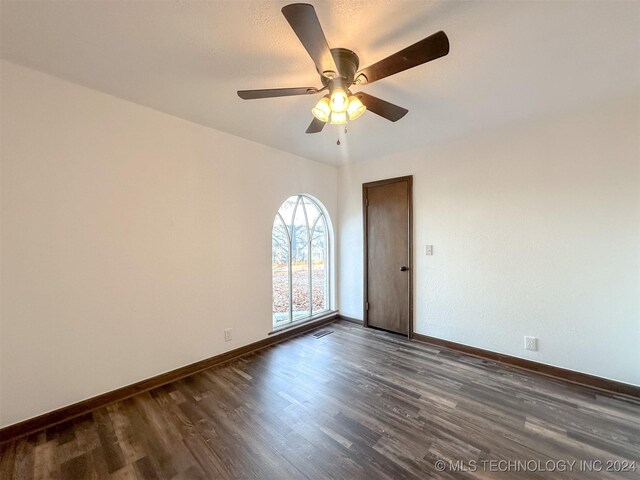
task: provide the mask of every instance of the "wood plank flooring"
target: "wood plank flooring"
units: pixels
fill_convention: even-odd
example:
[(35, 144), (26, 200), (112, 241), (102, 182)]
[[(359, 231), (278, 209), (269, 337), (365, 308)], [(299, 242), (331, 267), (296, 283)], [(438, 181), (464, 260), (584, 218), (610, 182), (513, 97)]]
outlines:
[[(409, 341), (401, 337), (342, 321), (325, 327), (335, 332), (316, 340), (313, 332), (96, 411), (76, 419), (3, 445), (0, 455), (0, 479), (156, 479), (329, 479), (529, 478), (640, 478), (640, 472), (616, 472), (628, 462), (640, 461), (640, 403), (627, 398), (605, 394), (440, 348)], [(570, 466), (549, 461), (589, 461)], [(447, 461), (445, 471), (438, 471), (438, 459)], [(565, 471), (548, 472), (551, 466)]]

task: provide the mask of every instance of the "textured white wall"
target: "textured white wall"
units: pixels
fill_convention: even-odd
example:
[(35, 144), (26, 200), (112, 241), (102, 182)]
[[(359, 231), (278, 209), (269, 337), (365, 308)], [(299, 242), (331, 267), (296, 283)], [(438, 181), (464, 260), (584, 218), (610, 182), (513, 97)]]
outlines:
[[(204, 127), (9, 63), (2, 61), (2, 284), (0, 425), (7, 425), (267, 337), (271, 327), (271, 231), (273, 218), (282, 201), (292, 194), (306, 192), (321, 200), (335, 220), (337, 169)], [(233, 327), (233, 342), (223, 343), (223, 328)]]
[[(631, 92), (628, 96), (560, 115), (482, 131), (450, 143), (368, 162), (342, 166), (339, 173), (339, 288), (341, 313), (362, 319), (362, 227), (361, 186), (362, 182), (414, 174), (415, 330), (423, 334), (630, 383), (640, 384), (640, 117), (638, 92)], [(522, 349), (525, 334), (539, 337), (539, 351), (531, 352)], [(434, 256), (424, 256), (425, 244), (434, 244)]]

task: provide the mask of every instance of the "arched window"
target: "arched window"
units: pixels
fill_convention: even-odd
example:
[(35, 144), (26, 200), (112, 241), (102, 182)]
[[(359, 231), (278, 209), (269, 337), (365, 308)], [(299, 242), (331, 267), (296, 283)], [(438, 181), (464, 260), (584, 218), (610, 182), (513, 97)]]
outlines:
[(313, 316), (329, 309), (329, 230), (325, 211), (317, 201), (305, 195), (297, 195), (289, 198), (283, 203), (275, 217), (272, 233), (272, 271), (273, 293), (273, 326), (277, 327)]

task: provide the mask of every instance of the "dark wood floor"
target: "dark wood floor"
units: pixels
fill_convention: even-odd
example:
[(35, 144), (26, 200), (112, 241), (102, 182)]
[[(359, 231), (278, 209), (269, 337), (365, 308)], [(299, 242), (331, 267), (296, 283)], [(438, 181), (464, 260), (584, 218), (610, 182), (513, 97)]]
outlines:
[[(443, 349), (408, 341), (400, 337), (340, 321), (325, 327), (335, 332), (318, 339), (309, 334), (101, 409), (70, 422), (4, 445), (1, 455), (0, 476), (1, 480), (41, 478), (160, 478), (325, 479), (529, 478), (640, 478), (638, 471), (620, 474), (603, 470), (621, 468), (625, 461), (640, 461), (640, 403), (528, 373)], [(561, 465), (545, 463), (550, 460), (585, 460), (597, 463), (575, 464), (573, 472), (522, 471)], [(437, 471), (436, 460), (475, 462), (475, 472)], [(520, 473), (501, 460), (520, 461)], [(596, 472), (579, 472), (589, 465)], [(463, 467), (473, 471), (473, 463)]]

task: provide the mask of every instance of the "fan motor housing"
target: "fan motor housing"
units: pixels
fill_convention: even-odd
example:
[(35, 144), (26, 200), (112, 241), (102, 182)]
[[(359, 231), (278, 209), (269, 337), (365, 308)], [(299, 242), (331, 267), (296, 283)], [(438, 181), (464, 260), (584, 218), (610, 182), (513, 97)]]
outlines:
[[(355, 82), (354, 81), (355, 75), (358, 70), (359, 64), (359, 58), (353, 51), (345, 48), (332, 48), (331, 51), (334, 61), (339, 70), (338, 74), (348, 86)], [(320, 74), (321, 80), (324, 86), (329, 86), (332, 79), (324, 75)]]

